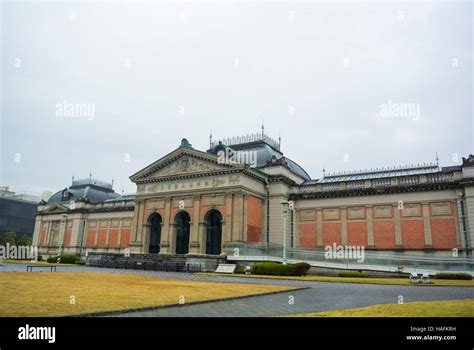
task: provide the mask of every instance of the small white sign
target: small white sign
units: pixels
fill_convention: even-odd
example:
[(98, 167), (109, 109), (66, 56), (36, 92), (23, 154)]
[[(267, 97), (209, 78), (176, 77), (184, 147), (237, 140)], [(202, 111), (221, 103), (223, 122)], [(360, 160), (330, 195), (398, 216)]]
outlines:
[(218, 273), (226, 273), (233, 274), (236, 268), (236, 265), (234, 264), (219, 264), (215, 272)]

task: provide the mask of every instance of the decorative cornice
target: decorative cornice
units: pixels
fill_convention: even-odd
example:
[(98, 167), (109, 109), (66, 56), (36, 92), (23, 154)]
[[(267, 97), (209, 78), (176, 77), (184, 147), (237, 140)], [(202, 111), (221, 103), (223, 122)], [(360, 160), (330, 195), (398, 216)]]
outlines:
[(303, 193), (290, 194), (289, 199), (295, 200), (302, 199), (320, 199), (327, 198), (350, 197), (358, 196), (377, 195), (391, 194), (413, 192), (419, 192), (433, 190), (453, 189), (459, 187), (459, 183), (439, 183), (435, 184), (423, 184), (408, 186), (402, 186), (379, 188), (354, 189), (333, 191)]
[(241, 172), (243, 169), (230, 169), (226, 170), (220, 170), (204, 173), (179, 174), (160, 177), (150, 178), (146, 178), (141, 180), (137, 180), (135, 184), (146, 184), (150, 183), (163, 182), (180, 180), (184, 180), (198, 178), (213, 176), (226, 175)]
[(268, 182), (271, 183), (279, 182), (283, 182), (291, 186), (297, 186), (297, 183), (294, 181), (284, 176), (271, 176), (268, 178)]
[(58, 214), (64, 214), (87, 213), (92, 213), (113, 212), (117, 212), (134, 211), (135, 205), (130, 205), (130, 204), (126, 206), (114, 207), (92, 208), (68, 209), (60, 211), (51, 212), (37, 211), (36, 214), (38, 216), (44, 216)]

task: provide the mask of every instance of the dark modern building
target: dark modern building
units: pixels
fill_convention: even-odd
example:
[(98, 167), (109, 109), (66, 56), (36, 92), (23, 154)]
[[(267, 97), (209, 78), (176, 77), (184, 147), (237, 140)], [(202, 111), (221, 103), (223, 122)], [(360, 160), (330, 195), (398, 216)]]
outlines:
[(6, 197), (0, 196), (0, 237), (2, 237), (5, 232), (15, 232), (18, 237), (23, 234), (33, 236), (35, 221), (35, 216), (37, 207), (37, 203), (18, 199), (10, 197)]

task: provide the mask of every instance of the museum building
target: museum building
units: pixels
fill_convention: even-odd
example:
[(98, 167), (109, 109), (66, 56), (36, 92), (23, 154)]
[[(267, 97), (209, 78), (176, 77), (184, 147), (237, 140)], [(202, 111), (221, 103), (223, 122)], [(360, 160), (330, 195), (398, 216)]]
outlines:
[[(130, 180), (138, 187), (135, 195), (120, 195), (114, 191), (111, 184), (91, 179), (73, 180), (71, 185), (38, 204), (33, 241), (43, 257), (66, 253), (72, 253), (84, 256), (89, 253), (102, 254), (147, 254), (201, 256), (217, 256), (229, 253), (228, 247), (240, 244), (267, 246), (281, 246), (285, 237), (287, 246), (296, 249), (318, 250), (333, 244), (362, 246), (366, 249), (431, 254), (450, 254), (455, 247), (461, 255), (472, 254), (474, 234), (474, 155), (462, 159), (462, 164), (448, 167), (430, 164), (328, 174), (319, 179), (312, 179), (302, 167), (284, 155), (280, 148), (280, 142), (270, 138), (262, 133), (210, 142), (210, 148), (206, 151), (197, 150), (184, 138), (178, 148), (131, 176)], [(283, 213), (284, 202), (290, 202), (289, 209)]]

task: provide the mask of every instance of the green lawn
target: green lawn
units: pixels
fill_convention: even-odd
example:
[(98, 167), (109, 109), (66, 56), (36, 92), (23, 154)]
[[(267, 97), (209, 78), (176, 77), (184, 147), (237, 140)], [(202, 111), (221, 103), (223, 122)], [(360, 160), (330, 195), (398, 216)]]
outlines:
[(217, 275), (231, 277), (258, 278), (294, 280), (321, 282), (353, 283), (376, 284), (399, 285), (428, 286), (453, 286), (474, 287), (474, 280), (439, 280), (433, 279), (431, 284), (412, 284), (408, 278), (364, 278), (342, 277), (311, 276), (276, 276), (256, 275), (234, 274), (231, 275), (227, 274), (223, 274), (209, 273), (212, 275)]
[(413, 302), (401, 304), (387, 304), (375, 305), (367, 307), (350, 309), (326, 311), (313, 313), (289, 315), (285, 317), (474, 317), (474, 299), (467, 299), (465, 300), (433, 301), (429, 302)]
[(177, 304), (262, 294), (292, 290), (296, 288), (281, 286), (210, 282), (183, 280), (163, 279), (144, 276), (123, 274), (112, 274), (85, 272), (39, 272), (35, 273), (19, 272), (0, 272), (0, 289), (5, 302), (0, 303), (0, 317), (29, 317), (56, 316), (154, 306), (173, 305)]

